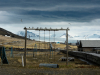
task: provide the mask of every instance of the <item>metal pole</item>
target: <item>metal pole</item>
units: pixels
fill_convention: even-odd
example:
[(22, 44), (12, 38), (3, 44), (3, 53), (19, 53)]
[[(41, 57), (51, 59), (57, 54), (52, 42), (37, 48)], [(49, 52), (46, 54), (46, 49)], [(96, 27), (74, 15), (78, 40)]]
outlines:
[(68, 67), (68, 28), (66, 31), (66, 49), (67, 53), (66, 54), (67, 60), (66, 64)]
[(25, 28), (25, 45), (24, 56), (24, 66), (26, 66), (26, 45), (27, 41), (26, 43), (27, 39), (26, 41), (27, 37), (27, 28), (25, 26), (24, 30)]

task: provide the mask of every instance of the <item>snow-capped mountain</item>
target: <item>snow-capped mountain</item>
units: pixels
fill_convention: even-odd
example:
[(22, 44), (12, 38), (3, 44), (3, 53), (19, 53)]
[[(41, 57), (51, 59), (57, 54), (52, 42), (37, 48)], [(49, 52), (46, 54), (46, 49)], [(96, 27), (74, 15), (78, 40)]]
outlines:
[[(27, 37), (30, 37), (28, 36), (33, 37), (39, 37), (39, 35), (37, 35), (34, 33), (27, 31)], [(19, 31), (17, 34), (17, 35), (25, 37), (25, 32), (23, 31)]]
[(73, 37), (81, 37), (77, 35), (75, 36)]
[(100, 35), (96, 34), (88, 34), (90, 35), (85, 35), (82, 37), (87, 38), (100, 38)]
[(25, 32), (23, 31), (19, 31), (17, 34), (17, 35), (25, 37), (23, 36), (25, 36)]
[(51, 37), (56, 37), (56, 34), (52, 34)]
[(95, 39), (93, 40), (97, 39), (100, 39), (100, 35), (96, 34), (87, 34), (89, 35), (84, 35), (78, 36), (80, 35), (72, 37), (75, 39), (81, 39), (79, 40), (84, 39), (86, 39), (84, 40), (89, 39), (87, 40), (92, 39), (90, 40)]
[[(96, 34), (92, 34), (84, 35), (78, 35), (72, 36), (69, 34), (68, 33), (68, 38), (76, 40), (79, 39), (77, 40), (86, 39), (100, 39), (100, 35)], [(62, 34), (58, 34), (60, 33), (54, 35), (53, 33), (50, 37), (53, 38), (55, 37), (56, 38), (66, 38), (66, 33)], [(27, 37), (38, 37), (40, 36), (36, 34), (31, 32), (27, 31)], [(25, 31), (19, 31), (17, 34), (17, 35), (25, 37)], [(41, 38), (45, 36), (43, 36), (39, 35), (41, 36)], [(48, 35), (48, 34), (47, 33), (47, 35)]]
[[(66, 38), (66, 33), (64, 33), (64, 34), (59, 37), (61, 38)], [(72, 36), (68, 34), (68, 38), (74, 38)]]
[(91, 34), (93, 35), (88, 36), (88, 38), (100, 38), (100, 35), (96, 34)]

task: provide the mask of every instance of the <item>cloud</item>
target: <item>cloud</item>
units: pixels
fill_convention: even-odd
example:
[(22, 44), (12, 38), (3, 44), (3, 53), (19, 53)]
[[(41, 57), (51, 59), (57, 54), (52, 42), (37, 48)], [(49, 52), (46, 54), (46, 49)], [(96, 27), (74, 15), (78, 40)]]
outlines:
[(17, 26), (17, 23), (16, 25), (6, 24), (0, 24), (0, 28), (6, 29), (6, 30), (11, 32), (17, 34), (18, 31), (24, 31), (24, 28), (20, 26)]
[[(72, 22), (70, 23), (71, 25), (70, 24), (69, 26), (69, 22), (42, 22), (31, 24), (26, 23), (28, 24), (0, 24), (0, 28), (1, 27), (10, 31), (14, 33), (17, 33), (19, 31), (24, 31), (23, 27), (24, 28), (25, 27), (29, 28), (27, 27), (34, 27), (35, 28), (39, 27), (46, 28), (44, 27), (51, 28), (49, 27), (54, 28), (61, 28), (61, 27), (65, 29), (68, 27), (69, 27), (70, 31), (69, 29), (69, 33), (71, 36), (80, 35), (80, 36), (90, 34), (95, 34), (95, 33), (99, 35), (100, 35), (99, 31), (100, 33), (100, 29), (98, 28), (100, 28), (99, 23), (100, 20), (93, 20), (95, 21), (80, 23), (82, 22)], [(59, 35), (60, 34), (66, 33), (66, 31), (58, 31), (55, 33)], [(39, 31), (35, 31), (29, 30), (34, 33), (39, 34)], [(44, 36), (44, 31), (41, 31), (41, 34)], [(49, 31), (45, 32), (45, 35), (46, 33), (48, 37), (49, 32), (47, 32)], [(54, 32), (52, 31), (49, 33), (54, 34)]]
[[(1, 0), (0, 3), (0, 27), (1, 27), (10, 31), (16, 33), (19, 31), (22, 31), (24, 27), (41, 27), (46, 28), (44, 27), (51, 28), (49, 27), (56, 28), (61, 28), (61, 27), (65, 28), (69, 27), (70, 29), (69, 34), (73, 36), (76, 35), (90, 34), (95, 33), (100, 35), (99, 32), (100, 32), (99, 27), (100, 29), (100, 1), (98, 0), (8, 0)], [(61, 32), (56, 32), (56, 34), (62, 34), (66, 32), (64, 31), (59, 31)], [(38, 35), (38, 31), (31, 31), (37, 33)], [(47, 31), (46, 33), (47, 37), (49, 33)], [(41, 32), (41, 34), (44, 34), (44, 32)], [(53, 34), (53, 32), (50, 33)], [(21, 20), (22, 18), (22, 22)]]
[[(59, 13), (55, 12), (43, 12), (45, 11), (41, 12), (38, 12), (36, 11), (28, 13), (30, 12), (23, 12), (22, 14), (22, 12), (18, 14), (6, 12), (4, 11), (0, 11), (1, 12), (3, 13), (0, 13), (1, 17), (0, 22), (2, 24), (23, 24), (21, 23), (26, 24), (26, 23), (30, 24), (38, 22), (47, 22), (45, 23), (50, 22), (59, 22), (57, 23), (62, 22), (82, 22), (80, 23), (95, 21), (96, 17), (98, 20), (100, 16), (99, 13), (95, 14), (97, 13), (93, 14), (92, 14), (87, 13), (89, 14), (85, 13), (87, 14), (83, 13), (79, 12), (81, 13), (75, 12), (77, 13), (73, 12), (67, 12), (69, 13), (65, 12), (57, 12)], [(21, 18), (23, 21), (24, 22), (21, 22)]]
[(0, 1), (1, 7), (4, 8), (5, 6), (5, 9), (8, 8), (6, 9), (10, 8), (8, 9), (13, 8), (17, 8), (15, 9), (20, 8), (27, 8), (25, 7), (33, 9), (35, 8), (38, 9), (42, 8), (41, 9), (45, 8), (44, 9), (48, 8), (49, 10), (49, 8), (58, 7), (63, 7), (64, 5), (64, 8), (66, 4), (67, 7), (79, 7), (77, 8), (81, 7), (85, 7), (86, 8), (87, 7), (88, 8), (92, 6), (93, 7), (95, 7), (99, 5), (100, 3), (100, 1), (98, 0), (93, 1), (95, 0), (87, 0), (81, 1), (83, 0), (79, 1), (81, 0), (19, 0), (15, 1), (9, 0), (10, 1), (6, 0), (4, 1)]
[[(99, 19), (100, 17), (100, 1), (96, 0), (95, 1), (93, 0), (86, 0), (82, 1), (82, 0), (81, 1), (73, 0), (19, 0), (15, 1), (15, 0), (14, 1), (10, 0), (6, 0), (4, 1), (0, 1), (0, 12), (4, 12), (6, 14), (0, 13), (0, 14), (4, 16), (1, 17), (7, 19), (6, 21), (2, 21), (2, 23), (0, 20), (0, 23), (5, 24), (9, 23), (10, 24), (21, 24), (20, 19), (23, 19), (23, 23), (26, 24), (26, 23), (43, 22), (60, 22), (58, 21), (63, 22), (61, 21), (69, 22), (67, 21), (74, 22), (89, 22), (95, 19)], [(9, 15), (6, 15), (7, 14)]]

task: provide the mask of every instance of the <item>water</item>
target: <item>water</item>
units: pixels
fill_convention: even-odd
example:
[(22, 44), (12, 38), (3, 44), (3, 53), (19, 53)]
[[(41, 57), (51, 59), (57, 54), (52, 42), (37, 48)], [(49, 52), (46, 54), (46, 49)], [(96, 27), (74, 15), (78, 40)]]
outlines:
[[(64, 43), (66, 40), (66, 38), (58, 38), (56, 37), (54, 41), (54, 38), (50, 37), (50, 39), (46, 37), (45, 38), (45, 42), (60, 42)], [(76, 43), (78, 41), (76, 40), (68, 39), (68, 43)], [(32, 37), (29, 39), (36, 39), (34, 40), (39, 41), (39, 37)], [(44, 37), (40, 37), (40, 41), (44, 41)]]

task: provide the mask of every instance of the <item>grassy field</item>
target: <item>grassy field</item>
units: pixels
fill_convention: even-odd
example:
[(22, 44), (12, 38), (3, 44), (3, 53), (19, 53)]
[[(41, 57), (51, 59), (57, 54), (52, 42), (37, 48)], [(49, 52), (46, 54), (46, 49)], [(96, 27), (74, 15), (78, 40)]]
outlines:
[[(20, 51), (13, 51), (13, 57), (11, 57), (10, 53), (12, 52), (10, 51), (6, 51), (6, 54), (9, 64), (2, 64), (1, 62), (1, 58), (0, 61), (0, 75), (24, 75), (22, 74), (31, 75), (100, 75), (100, 67), (95, 65), (90, 65), (85, 62), (82, 61), (77, 58), (74, 59), (74, 61), (70, 61), (68, 62), (68, 66), (66, 66), (66, 61), (61, 61), (60, 58), (62, 57), (66, 57), (66, 55), (58, 51), (52, 51), (50, 55), (50, 51), (40, 52), (34, 52), (34, 58), (33, 55), (33, 51), (28, 51), (27, 49), (26, 58), (26, 66), (24, 69), (22, 66), (22, 56), (24, 56), (24, 52)], [(24, 48), (24, 43), (25, 43), (24, 39), (20, 39), (8, 37), (2, 36), (0, 34), (0, 42), (1, 40), (0, 44), (1, 46), (5, 46), (6, 49), (11, 47), (16, 48)], [(35, 41), (31, 40), (27, 40), (27, 48), (32, 48), (34, 49), (35, 44), (37, 45), (37, 49), (49, 49), (50, 47), (49, 48), (49, 43), (47, 42), (44, 43), (44, 42)], [(59, 66), (59, 68), (53, 69), (55, 68), (39, 67), (40, 62), (41, 63), (48, 63), (53, 64), (51, 63), (58, 64)], [(66, 45), (64, 44), (60, 44), (52, 43), (53, 47), (53, 48), (57, 49), (55, 48), (65, 49)], [(68, 46), (69, 50), (77, 50), (77, 46), (69, 45)], [(71, 57), (70, 55), (69, 57)]]
[[(20, 39), (9, 37), (7, 37), (0, 35), (0, 42), (1, 40), (0, 45), (7, 47), (6, 48), (8, 47), (9, 49), (10, 47), (17, 48), (24, 48), (25, 42), (25, 40), (24, 39)], [(50, 49), (49, 44), (48, 42), (43, 42), (39, 41), (41, 42), (32, 40), (27, 40), (27, 48), (34, 48), (35, 44), (37, 45), (37, 49)], [(57, 49), (55, 48), (65, 49), (66, 45), (64, 44), (60, 44), (52, 43), (53, 48), (54, 48)], [(73, 46), (69, 45), (69, 48), (72, 49), (77, 49), (77, 46)]]
[[(28, 51), (27, 49), (26, 58), (26, 67), (23, 67), (22, 64), (22, 56), (24, 56), (24, 52), (20, 51), (13, 51), (13, 57), (11, 57), (10, 53), (12, 52), (10, 51), (6, 51), (7, 61), (8, 59), (9, 64), (2, 64), (1, 62), (1, 58), (0, 61), (0, 75), (100, 75), (100, 67), (95, 65), (90, 65), (85, 62), (82, 61), (77, 58), (74, 59), (74, 61), (70, 61), (68, 62), (68, 66), (66, 66), (66, 61), (61, 61), (60, 58), (62, 57), (66, 57), (66, 55), (62, 53), (61, 53), (58, 51), (52, 51), (50, 56), (50, 51), (40, 52), (34, 52), (34, 58), (33, 55), (33, 51)], [(24, 39), (20, 39), (9, 37), (7, 37), (0, 35), (0, 45), (5, 47), (7, 49), (12, 47), (15, 48), (24, 48), (25, 42), (25, 40)], [(32, 48), (34, 49), (35, 44), (37, 45), (37, 49), (49, 49), (50, 47), (49, 48), (49, 44), (50, 43), (46, 42), (45, 43), (40, 41), (39, 43), (39, 41), (27, 40), (27, 48)], [(40, 62), (41, 63), (58, 64), (59, 66), (59, 68), (55, 68), (39, 67)], [(53, 49), (55, 48), (55, 49), (59, 48), (61, 49), (65, 49), (66, 45), (64, 44), (60, 44), (52, 43)], [(77, 50), (77, 46), (69, 45), (68, 44), (68, 49), (71, 50)], [(69, 57), (71, 57), (70, 55)]]
[[(90, 65), (85, 62), (82, 61), (77, 58), (76, 57), (74, 61), (69, 61), (68, 66), (66, 66), (66, 61), (64, 61), (58, 60), (62, 57), (65, 57), (66, 55), (62, 53), (58, 52), (60, 51), (51, 52), (51, 56), (49, 51), (47, 52), (34, 52), (34, 58), (33, 56), (33, 52), (31, 52), (27, 51), (26, 56), (27, 56), (26, 59), (27, 67), (30, 68), (39, 68), (39, 64), (42, 63), (52, 63), (60, 65), (59, 66), (59, 68), (81, 68), (82, 66), (82, 68), (97, 67), (97, 66)], [(10, 51), (6, 51), (6, 55), (9, 63), (10, 64), (6, 65), (7, 68), (7, 66), (10, 67), (22, 67), (22, 57), (24, 54), (24, 52), (17, 51), (13, 51), (13, 57), (10, 57), (10, 53), (12, 53)], [(1, 64), (1, 60), (0, 58), (0, 62)], [(3, 63), (3, 66), (6, 66), (4, 65)]]
[[(34, 52), (34, 56), (35, 55), (33, 58), (33, 52), (29, 52), (29, 50), (26, 55), (27, 55), (26, 60), (26, 67), (23, 67), (22, 64), (22, 57), (24, 53), (20, 51), (13, 51), (13, 57), (10, 57), (10, 51), (6, 51), (6, 54), (9, 64), (2, 64), (0, 66), (0, 75), (90, 75), (88, 74), (93, 75), (100, 75), (100, 67), (95, 65), (90, 65), (85, 62), (81, 61), (77, 58), (76, 57), (74, 61), (70, 61), (68, 62), (68, 66), (66, 66), (66, 61), (64, 61), (58, 60), (62, 57), (67, 55), (64, 54), (59, 52), (60, 51), (56, 51), (54, 52), (53, 50), (53, 55), (52, 57), (52, 53), (50, 57), (50, 52), (36, 52), (38, 53)], [(59, 68), (53, 68), (43, 67), (39, 67), (40, 62), (41, 63), (58, 64), (59, 66)], [(1, 63), (1, 59), (0, 58), (0, 63)]]

